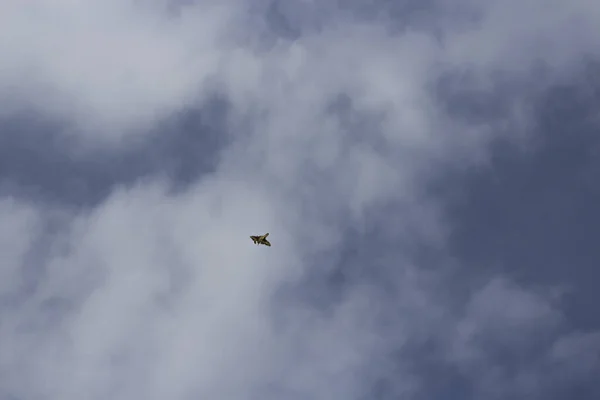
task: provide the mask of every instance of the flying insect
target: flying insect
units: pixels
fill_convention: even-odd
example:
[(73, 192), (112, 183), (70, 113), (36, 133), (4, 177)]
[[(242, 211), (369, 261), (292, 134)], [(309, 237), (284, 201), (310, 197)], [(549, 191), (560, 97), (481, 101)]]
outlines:
[(260, 236), (250, 236), (254, 243), (258, 245), (262, 244), (270, 247), (272, 245), (271, 244), (267, 239), (268, 235), (269, 237), (269, 232), (265, 234)]

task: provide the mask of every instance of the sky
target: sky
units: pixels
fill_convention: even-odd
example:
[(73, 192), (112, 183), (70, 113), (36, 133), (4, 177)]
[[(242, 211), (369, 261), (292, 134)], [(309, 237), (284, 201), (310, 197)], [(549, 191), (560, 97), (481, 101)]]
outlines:
[[(0, 3), (0, 385), (0, 400), (162, 399), (276, 400), (390, 400), (599, 399), (600, 389), (600, 317), (597, 312), (600, 250), (595, 244), (600, 234), (600, 137), (600, 4), (590, 0), (319, 1), (235, 0), (5, 0)], [(248, 236), (270, 232), (271, 247), (255, 246)]]

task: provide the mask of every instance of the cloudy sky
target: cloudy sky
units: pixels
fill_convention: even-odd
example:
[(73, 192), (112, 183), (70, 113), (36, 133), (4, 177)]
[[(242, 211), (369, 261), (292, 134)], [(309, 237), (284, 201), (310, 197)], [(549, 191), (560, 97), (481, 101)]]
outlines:
[[(591, 0), (347, 0), (3, 0), (0, 9), (0, 400), (212, 399), (225, 400), (492, 400), (497, 399), (592, 400), (600, 398), (599, 246), (600, 230), (600, 4)], [(254, 246), (248, 236), (270, 231), (272, 248)]]

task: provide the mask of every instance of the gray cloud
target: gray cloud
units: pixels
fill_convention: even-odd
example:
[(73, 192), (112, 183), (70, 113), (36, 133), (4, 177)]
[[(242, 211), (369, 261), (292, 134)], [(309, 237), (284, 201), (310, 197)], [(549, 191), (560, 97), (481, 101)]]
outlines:
[[(482, 167), (493, 167), (497, 141), (530, 152), (541, 123), (535, 112), (553, 86), (575, 79), (591, 56), (597, 55), (598, 9), (589, 2), (469, 2), (430, 2), (418, 8), (415, 2), (384, 3), (284, 2), (74, 2), (46, 0), (30, 5), (10, 0), (0, 6), (0, 36), (13, 39), (0, 44), (0, 80), (3, 128), (1, 228), (2, 268), (0, 331), (0, 394), (21, 399), (129, 398), (310, 399), (378, 399), (495, 398), (566, 398), (585, 386), (578, 398), (593, 398), (599, 347), (597, 332), (575, 328), (563, 307), (564, 281), (522, 281), (489, 265), (500, 259), (477, 258), (481, 271), (472, 269), (472, 260), (454, 253), (456, 226), (447, 198), (436, 191), (436, 180)], [(270, 230), (274, 247), (267, 249), (252, 247), (247, 235)], [(468, 250), (479, 243), (472, 237), (463, 244)]]

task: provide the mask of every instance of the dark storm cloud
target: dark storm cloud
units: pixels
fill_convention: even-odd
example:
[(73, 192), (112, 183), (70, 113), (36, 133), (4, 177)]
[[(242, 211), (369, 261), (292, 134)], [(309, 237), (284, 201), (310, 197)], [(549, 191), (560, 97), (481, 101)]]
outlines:
[(596, 267), (600, 254), (596, 239), (600, 234), (600, 214), (597, 207), (600, 191), (595, 178), (600, 176), (600, 139), (597, 134), (598, 129), (597, 108), (600, 104), (600, 98), (589, 93), (600, 92), (600, 86), (585, 78), (582, 82), (551, 88), (540, 101), (537, 116), (538, 126), (529, 148), (525, 150), (500, 142), (495, 147), (490, 165), (457, 180), (463, 196), (460, 201), (449, 206), (448, 213), (454, 221), (455, 233), (451, 239), (456, 253), (476, 271), (481, 265), (501, 271), (522, 282), (543, 284), (564, 285), (567, 292), (567, 306), (575, 327), (598, 329), (600, 321), (593, 309), (597, 299), (597, 282), (600, 277)]
[(82, 207), (94, 206), (103, 200), (119, 185), (129, 186), (141, 179), (159, 176), (170, 178), (174, 190), (183, 189), (200, 177), (203, 173), (214, 171), (221, 149), (228, 141), (226, 122), (227, 104), (217, 98), (201, 111), (197, 110), (186, 111), (175, 117), (169, 119), (151, 132), (148, 140), (134, 146), (118, 149), (79, 149), (78, 141), (62, 126), (32, 112), (0, 120), (0, 194), (15, 196), (41, 203), (53, 204), (57, 206)]

